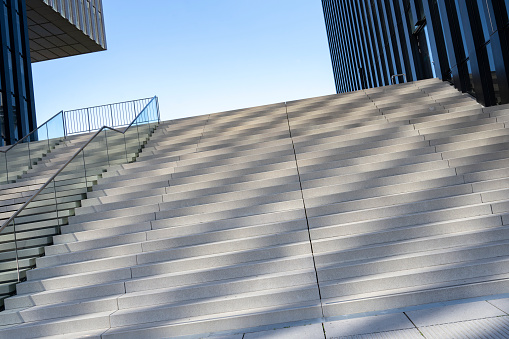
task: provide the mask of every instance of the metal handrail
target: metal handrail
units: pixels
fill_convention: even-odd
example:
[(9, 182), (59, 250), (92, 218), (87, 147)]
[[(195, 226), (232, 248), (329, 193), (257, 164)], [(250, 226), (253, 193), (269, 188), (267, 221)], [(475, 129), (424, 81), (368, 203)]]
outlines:
[[(65, 111), (60, 111), (60, 112), (56, 114), (46, 121), (45, 123), (38, 127), (18, 141), (14, 144), (10, 145), (9, 146), (7, 149), (3, 150), (0, 149), (0, 153), (5, 153), (17, 145), (24, 142), (27, 138), (31, 136), (40, 129), (47, 124), (56, 117), (60, 114), (63, 114), (64, 112)], [(64, 130), (65, 132), (65, 127)]]
[[(16, 169), (9, 169), (8, 156), (14, 152), (14, 149), (20, 149), (18, 146), (24, 145), (28, 150), (21, 149), (26, 152), (26, 163), (27, 169), (30, 169), (33, 164), (32, 157), (31, 143), (36, 143), (41, 135), (41, 130), (46, 129), (46, 138), (42, 138), (47, 142), (42, 141), (47, 152), (49, 152), (53, 146), (57, 144), (57, 141), (66, 137), (65, 132), (64, 112), (60, 111), (40, 126), (35, 129), (12, 145), (0, 151), (5, 159), (5, 167), (6, 181), (9, 182), (10, 176), (17, 177), (20, 168), (16, 166)], [(62, 127), (61, 135), (57, 135), (51, 142), (49, 125), (57, 116), (61, 116), (63, 126)], [(20, 171), (25, 171), (22, 167)], [(35, 157), (41, 156), (43, 154), (40, 154)], [(38, 151), (42, 151), (40, 148)]]
[[(40, 129), (47, 124), (56, 117), (61, 114), (63, 115), (63, 121), (64, 127), (63, 125), (64, 136), (67, 136), (67, 132), (65, 121), (65, 114), (68, 113), (80, 110), (82, 109), (74, 109), (76, 110), (63, 111), (63, 110), (59, 112), (54, 115), (40, 126), (39, 126), (28, 134), (23, 137), (24, 138), (19, 139), (16, 143), (11, 145), (6, 149), (0, 149), (0, 153), (5, 153), (17, 145), (24, 142), (27, 138), (31, 136)], [(101, 108), (99, 107), (110, 106), (108, 105), (96, 105), (98, 106), (93, 106), (86, 108), (88, 109)], [(115, 104), (124, 104), (134, 102), (132, 101), (123, 101)], [(152, 98), (145, 98), (136, 100), (137, 101), (141, 101), (145, 100), (154, 99)], [(136, 116), (132, 123), (131, 124), (135, 121), (137, 117)], [(149, 104), (150, 102), (153, 100), (150, 100)]]
[[(153, 101), (157, 99), (157, 96), (155, 96), (149, 101), (143, 109), (129, 125), (127, 125), (123, 133), (124, 133), (132, 126), (139, 116), (152, 102)], [(159, 101), (156, 101), (157, 107), (158, 117), (158, 121), (160, 121), (159, 109), (158, 102)]]
[[(95, 131), (100, 129), (102, 126), (119, 127), (123, 127), (135, 121), (139, 112), (143, 111), (146, 106), (150, 103), (152, 98), (145, 98), (136, 100), (128, 101), (105, 105), (100, 105), (91, 107), (59, 112), (35, 129), (14, 144), (0, 150), (0, 156), (3, 152), (5, 167), (1, 172), (5, 172), (6, 177), (2, 180), (8, 183), (11, 179), (15, 179), (27, 169), (32, 168), (34, 159), (43, 156), (45, 152), (49, 152), (61, 140), (66, 139), (71, 135)], [(13, 167), (8, 158), (15, 149), (20, 150), (25, 153), (16, 156), (16, 161), (26, 162), (21, 167), (16, 163)], [(36, 145), (34, 149), (31, 145)]]
[[(155, 100), (157, 100), (157, 96), (152, 98), (152, 99), (126, 128), (122, 131), (108, 126), (104, 126), (93, 135), (85, 144), (80, 147), (68, 161), (39, 188), (6, 222), (0, 227), (0, 233), (28, 206), (52, 181), (74, 160), (84, 149), (87, 146), (104, 130), (107, 129), (123, 134), (125, 134), (127, 131), (151, 103)], [(160, 118), (158, 111), (158, 122)]]
[(406, 83), (407, 81), (406, 74), (404, 73), (400, 74), (396, 74), (391, 76), (391, 82), (394, 86), (395, 82), (395, 78), (400, 77), (404, 77), (404, 82)]

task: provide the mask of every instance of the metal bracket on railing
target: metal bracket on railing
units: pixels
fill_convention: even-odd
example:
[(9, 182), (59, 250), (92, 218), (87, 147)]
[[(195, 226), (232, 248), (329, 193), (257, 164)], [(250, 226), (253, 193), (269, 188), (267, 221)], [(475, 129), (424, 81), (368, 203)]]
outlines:
[(404, 73), (400, 74), (392, 75), (391, 78), (391, 84), (394, 85), (395, 83), (395, 79), (399, 77), (403, 77), (404, 79), (405, 84), (407, 81), (406, 74)]

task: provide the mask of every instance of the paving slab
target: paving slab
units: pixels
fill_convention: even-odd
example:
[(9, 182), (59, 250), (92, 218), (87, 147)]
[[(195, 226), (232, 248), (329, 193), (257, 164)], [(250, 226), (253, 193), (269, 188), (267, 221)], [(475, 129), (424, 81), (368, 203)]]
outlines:
[(505, 298), (503, 299), (489, 300), (488, 302), (496, 307), (502, 311), (508, 314), (509, 314), (509, 298)]
[(327, 336), (326, 339), (425, 339), (417, 329), (406, 329), (404, 330), (399, 330), (373, 333), (361, 335), (343, 336)]
[(242, 339), (244, 338), (244, 334), (242, 333), (238, 334), (226, 335), (216, 335), (212, 334), (212, 335), (205, 338), (209, 339)]
[(474, 302), (442, 306), (419, 310), (406, 312), (407, 315), (417, 327), (451, 323), (479, 319), (502, 316), (506, 315), (506, 314), (491, 304), (485, 301)]
[(324, 334), (322, 324), (318, 323), (304, 326), (298, 326), (294, 327), (271, 330), (252, 333), (245, 333), (244, 337), (243, 339), (284, 339), (296, 339), (300, 338), (313, 339), (324, 339)]
[(503, 339), (509, 337), (509, 317), (505, 316), (506, 317), (498, 317), (474, 320), (424, 327), (420, 328), (421, 332), (426, 339), (449, 339), (470, 338)]
[[(76, 332), (72, 333), (72, 338), (75, 339), (82, 339), (80, 338), (86, 339), (101, 339), (101, 335), (106, 332), (109, 328), (104, 328), (106, 329), (94, 330), (95, 331)], [(61, 334), (63, 335), (59, 335), (39, 337), (38, 339), (69, 339), (71, 335), (67, 334)]]
[(407, 317), (402, 313), (396, 313), (392, 314), (385, 314), (358, 318), (354, 318), (324, 323), (325, 331), (327, 338), (337, 338), (383, 332), (401, 330), (415, 329), (415, 327)]

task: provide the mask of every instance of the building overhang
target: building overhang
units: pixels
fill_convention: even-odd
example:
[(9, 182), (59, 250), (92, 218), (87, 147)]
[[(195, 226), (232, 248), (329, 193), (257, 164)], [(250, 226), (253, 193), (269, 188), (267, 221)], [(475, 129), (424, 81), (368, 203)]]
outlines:
[(99, 0), (69, 1), (61, 1), (41, 0), (26, 0), (26, 4), (31, 61), (36, 62), (106, 50), (106, 44), (104, 32), (104, 25), (102, 15), (102, 4)]

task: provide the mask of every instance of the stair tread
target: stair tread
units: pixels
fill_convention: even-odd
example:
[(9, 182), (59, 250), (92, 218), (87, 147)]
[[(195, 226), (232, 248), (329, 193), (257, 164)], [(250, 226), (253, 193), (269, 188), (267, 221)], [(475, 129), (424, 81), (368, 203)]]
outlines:
[(350, 296), (330, 298), (323, 300), (324, 306), (337, 303), (355, 301), (357, 300), (383, 298), (383, 297), (401, 294), (409, 294), (413, 292), (427, 291), (431, 292), (443, 288), (480, 284), (484, 282), (501, 281), (507, 283), (509, 280), (509, 274), (502, 274), (498, 275), (494, 275), (485, 277), (476, 278), (469, 280), (450, 281), (420, 286), (416, 286), (410, 287), (393, 289), (389, 290), (364, 293), (353, 298)]

